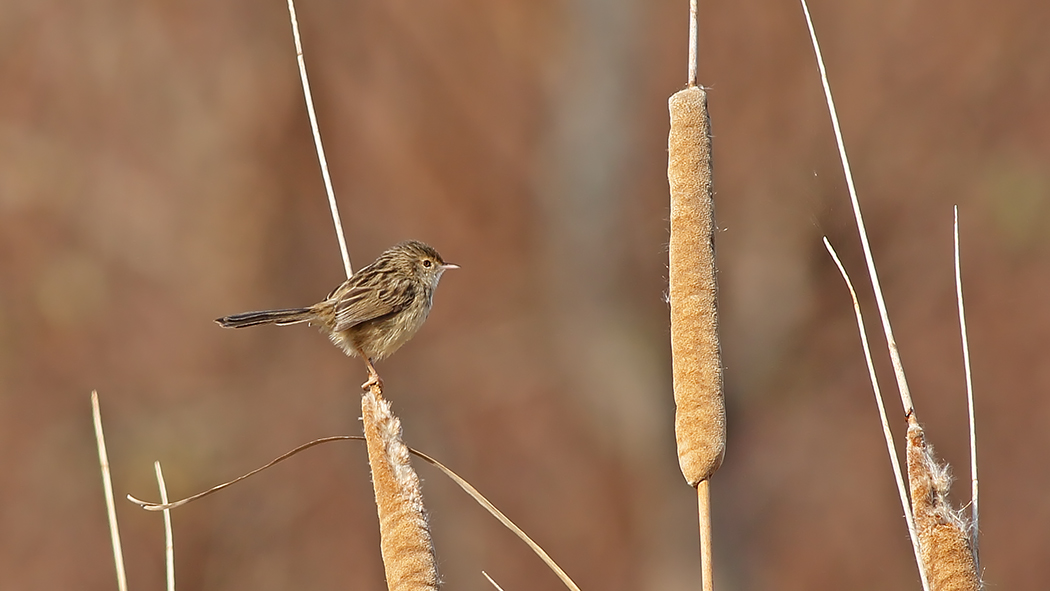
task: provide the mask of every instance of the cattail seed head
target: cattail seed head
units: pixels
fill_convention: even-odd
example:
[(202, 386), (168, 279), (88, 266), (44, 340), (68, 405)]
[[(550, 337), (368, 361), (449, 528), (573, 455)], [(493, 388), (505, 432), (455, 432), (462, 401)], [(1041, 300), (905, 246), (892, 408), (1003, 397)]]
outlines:
[(694, 85), (675, 94), (669, 100), (670, 120), (668, 178), (670, 187), (669, 300), (671, 311), (671, 335), (674, 393), (676, 405), (675, 429), (680, 467), (687, 481), (693, 486), (712, 475), (721, 464), (725, 446), (725, 414), (721, 357), (718, 333), (713, 235), (714, 227), (711, 170), (711, 139), (705, 91)]

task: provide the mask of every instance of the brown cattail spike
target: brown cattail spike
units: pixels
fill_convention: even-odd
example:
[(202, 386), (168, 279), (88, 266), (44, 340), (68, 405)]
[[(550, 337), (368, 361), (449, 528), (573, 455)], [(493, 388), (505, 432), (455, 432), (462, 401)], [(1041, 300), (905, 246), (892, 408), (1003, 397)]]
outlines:
[(391, 413), (389, 402), (382, 398), (379, 384), (375, 384), (362, 396), (362, 417), (380, 523), (381, 547), (389, 591), (437, 591), (438, 582), (433, 549), (418, 477), (410, 465), (408, 449), (401, 440), (401, 425), (399, 419)]
[(725, 415), (721, 357), (717, 329), (716, 288), (713, 240), (714, 224), (711, 173), (711, 139), (705, 90), (692, 85), (669, 98), (670, 121), (668, 178), (670, 187), (669, 299), (671, 311), (671, 334), (674, 394), (676, 405), (675, 427), (680, 466), (687, 481), (693, 486), (712, 475), (721, 464), (725, 446)]
[(970, 526), (961, 514), (952, 507), (948, 498), (950, 479), (947, 467), (937, 462), (926, 442), (923, 430), (913, 415), (909, 419), (906, 453), (914, 517), (923, 563), (931, 589), (938, 591), (976, 591), (981, 588), (980, 578), (977, 572), (977, 560), (971, 543)]

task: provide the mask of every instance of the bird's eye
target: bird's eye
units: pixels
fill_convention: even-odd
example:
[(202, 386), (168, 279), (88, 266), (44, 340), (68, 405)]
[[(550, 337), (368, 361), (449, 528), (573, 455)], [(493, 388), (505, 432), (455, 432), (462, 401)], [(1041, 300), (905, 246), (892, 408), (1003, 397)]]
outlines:
[(423, 266), (427, 268), (433, 267), (432, 266), (433, 264), (431, 260), (427, 259), (426, 258), (423, 262)]

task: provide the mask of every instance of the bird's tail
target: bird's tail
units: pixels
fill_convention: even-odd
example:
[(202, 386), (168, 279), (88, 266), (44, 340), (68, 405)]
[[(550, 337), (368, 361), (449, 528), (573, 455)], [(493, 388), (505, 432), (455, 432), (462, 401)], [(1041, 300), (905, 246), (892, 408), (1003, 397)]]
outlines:
[(290, 309), (283, 309), (247, 312), (224, 317), (216, 319), (216, 323), (225, 328), (241, 328), (266, 324), (286, 325), (304, 322), (311, 320), (316, 316), (311, 308), (294, 308)]

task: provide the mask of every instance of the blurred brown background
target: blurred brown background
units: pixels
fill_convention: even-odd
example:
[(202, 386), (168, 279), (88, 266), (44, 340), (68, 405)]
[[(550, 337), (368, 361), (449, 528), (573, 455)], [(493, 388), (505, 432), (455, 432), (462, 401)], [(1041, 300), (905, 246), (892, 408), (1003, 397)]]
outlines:
[[(463, 268), (443, 280), (430, 321), (413, 341), (380, 367), (409, 443), (440, 458), (486, 493), (588, 589), (696, 589), (695, 499), (678, 472), (673, 445), (665, 290), (667, 97), (685, 83), (686, 0), (301, 1), (298, 9), (318, 112), (356, 268), (401, 238), (423, 238)], [(16, 0), (0, 4), (0, 586), (7, 590), (112, 589), (114, 578), (89, 411), (89, 391), (100, 392), (117, 493), (156, 498), (151, 462), (162, 460), (172, 496), (184, 496), (236, 475), (316, 436), (360, 432), (358, 388), (365, 372), (309, 327), (221, 331), (211, 319), (241, 310), (312, 304), (344, 278), (307, 124), (284, 3)], [(990, 589), (1038, 589), (1050, 582), (1050, 391), (1050, 35), (1050, 5), (1038, 0), (845, 3), (822, 0), (813, 7), (887, 298), (919, 413), (941, 455), (956, 467), (955, 501), (968, 501), (964, 384), (952, 279), (951, 206), (959, 204), (982, 468), (982, 559)], [(861, 286), (868, 285), (801, 10), (795, 2), (702, 3), (700, 81), (709, 87), (714, 130), (720, 279), (729, 418), (729, 451), (713, 485), (716, 572), (720, 589), (918, 589), (918, 583), (845, 288), (819, 241), (828, 234)], [(173, 512), (180, 589), (379, 589), (384, 584), (364, 447), (347, 442), (313, 449), (231, 490)], [(434, 470), (419, 465), (447, 588), (487, 590), (482, 568), (508, 589), (560, 589), (558, 582), (523, 545)], [(118, 503), (132, 588), (159, 589), (163, 583), (161, 518)], [(870, 295), (863, 296), (887, 392), (894, 396)], [(904, 430), (898, 401), (888, 399), (898, 436)]]

